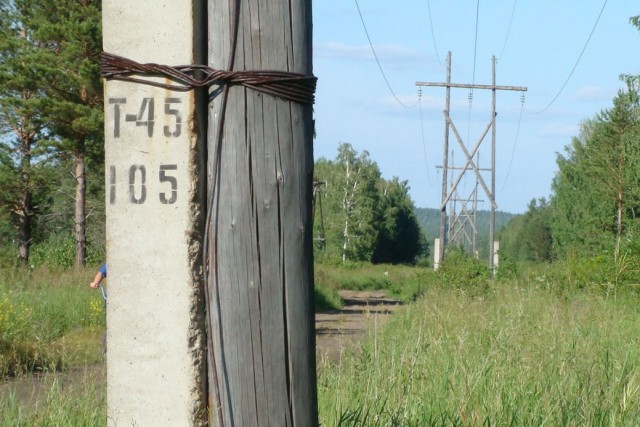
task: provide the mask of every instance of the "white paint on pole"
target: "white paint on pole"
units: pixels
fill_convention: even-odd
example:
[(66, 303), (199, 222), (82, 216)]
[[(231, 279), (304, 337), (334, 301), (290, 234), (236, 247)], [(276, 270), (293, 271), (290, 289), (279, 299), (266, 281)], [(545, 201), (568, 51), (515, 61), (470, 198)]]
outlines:
[[(205, 352), (200, 284), (201, 270), (200, 240), (201, 232), (200, 148), (194, 91), (172, 91), (143, 84), (108, 81), (105, 88), (105, 156), (107, 223), (107, 251), (109, 298), (107, 306), (107, 373), (108, 422), (109, 426), (199, 426), (204, 415)], [(105, 0), (103, 4), (104, 50), (142, 63), (149, 62), (171, 65), (193, 64), (198, 60), (194, 34), (200, 32), (197, 23), (199, 12), (193, 0), (137, 0)]]
[(499, 258), (500, 242), (498, 241), (494, 241), (493, 244), (493, 259), (492, 257), (493, 263), (493, 269), (492, 273), (495, 275), (499, 266)]

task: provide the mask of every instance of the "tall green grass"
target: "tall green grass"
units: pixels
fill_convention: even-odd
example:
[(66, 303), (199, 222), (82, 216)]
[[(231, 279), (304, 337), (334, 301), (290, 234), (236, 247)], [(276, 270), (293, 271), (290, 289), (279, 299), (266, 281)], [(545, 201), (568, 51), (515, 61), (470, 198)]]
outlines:
[[(406, 267), (380, 266), (352, 266), (346, 270), (323, 266), (316, 267), (316, 282), (327, 289), (327, 301), (339, 289), (384, 289), (406, 301), (418, 300), (400, 310), (382, 327), (376, 327), (358, 349), (344, 355), (339, 365), (329, 363), (318, 367), (319, 405), (322, 426), (537, 425), (640, 425), (640, 323), (638, 295), (629, 288), (619, 288), (614, 296), (599, 287), (558, 286), (563, 277), (551, 268), (532, 269), (509, 280), (495, 283), (478, 266), (452, 263), (437, 273)], [(94, 362), (100, 359), (99, 337), (104, 329), (104, 311), (100, 293), (87, 288), (94, 270), (68, 272), (37, 270), (0, 270), (0, 376), (19, 375), (31, 371), (50, 371)], [(48, 391), (47, 403), (34, 411), (26, 410), (14, 396), (4, 394), (0, 400), (0, 425), (33, 426), (89, 426), (106, 424), (104, 390), (85, 382), (83, 386), (69, 391), (55, 382)]]
[(62, 271), (41, 268), (36, 270), (28, 269), (12, 269), (0, 270), (0, 378), (9, 375), (14, 376), (28, 372), (58, 370), (71, 365), (98, 361), (100, 357), (100, 335), (105, 327), (104, 303), (99, 292), (91, 290), (88, 286), (94, 270)]
[(471, 297), (464, 291), (435, 286), (417, 303), (396, 314), (383, 329), (370, 336), (360, 349), (344, 359), (340, 365), (323, 366), (319, 371), (319, 405), (322, 426), (530, 425), (640, 425), (640, 319), (636, 294), (628, 293), (614, 300), (588, 292), (560, 295), (535, 285), (519, 287), (509, 283), (496, 286), (483, 297)]
[(36, 399), (29, 407), (25, 407), (15, 393), (10, 391), (0, 396), (0, 425), (15, 427), (57, 427), (61, 426), (78, 427), (93, 427), (106, 425), (106, 395), (103, 383), (98, 385), (91, 382), (88, 377), (72, 385), (65, 385), (63, 381), (57, 379), (48, 384), (45, 390), (40, 392), (45, 396), (40, 400)]
[(406, 302), (413, 300), (423, 293), (428, 284), (437, 280), (433, 272), (424, 269), (406, 266), (382, 264), (377, 265), (358, 263), (349, 263), (342, 267), (320, 264), (315, 265), (315, 277), (316, 297), (320, 291), (324, 298), (334, 301), (339, 300), (337, 294), (338, 290), (374, 291), (383, 290), (389, 295)]

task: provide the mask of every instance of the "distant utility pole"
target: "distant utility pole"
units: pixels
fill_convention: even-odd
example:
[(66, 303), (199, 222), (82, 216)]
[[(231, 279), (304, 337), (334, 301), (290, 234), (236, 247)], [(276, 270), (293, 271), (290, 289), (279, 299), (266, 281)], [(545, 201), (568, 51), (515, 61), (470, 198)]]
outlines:
[[(496, 57), (492, 57), (492, 85), (451, 83), (451, 52), (447, 53), (447, 77), (446, 82), (416, 82), (417, 86), (446, 87), (445, 110), (443, 111), (445, 118), (445, 128), (443, 168), (442, 197), (440, 209), (440, 237), (439, 242), (440, 246), (437, 251), (439, 258), (437, 265), (441, 265), (444, 259), (444, 252), (447, 244), (446, 219), (447, 214), (446, 207), (455, 195), (460, 181), (468, 170), (472, 170), (476, 174), (477, 182), (484, 190), (491, 204), (491, 209), (489, 229), (489, 269), (494, 273), (495, 223), (495, 212), (497, 208), (495, 193), (495, 180), (496, 110), (496, 91), (501, 90), (518, 91), (522, 92), (527, 91), (527, 87), (513, 86), (497, 86), (495, 71)], [(469, 151), (450, 116), (450, 88), (481, 89), (492, 91), (492, 110), (490, 120), (474, 147)], [(464, 166), (460, 168), (450, 168), (459, 170), (456, 180), (448, 188), (447, 177), (449, 166), (448, 162), (449, 148), (449, 131), (453, 132), (466, 158)], [(478, 164), (474, 159), (482, 142), (487, 134), (491, 129), (491, 181), (489, 187), (485, 182)]]
[(319, 247), (322, 249), (326, 249), (325, 231), (324, 222), (322, 203), (322, 187), (326, 185), (326, 181), (320, 181), (314, 178), (313, 185), (312, 212), (312, 218), (315, 225), (316, 221), (316, 212), (319, 211), (319, 235), (312, 240), (319, 242)]

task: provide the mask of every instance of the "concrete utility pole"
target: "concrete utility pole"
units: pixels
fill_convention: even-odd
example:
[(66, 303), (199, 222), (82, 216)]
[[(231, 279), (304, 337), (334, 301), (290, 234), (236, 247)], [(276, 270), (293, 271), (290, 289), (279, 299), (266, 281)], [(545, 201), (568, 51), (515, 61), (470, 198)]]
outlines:
[[(203, 168), (200, 135), (204, 135), (203, 126), (206, 108), (196, 108), (197, 92), (169, 90), (141, 83), (107, 80), (105, 84), (105, 150), (108, 282), (107, 327), (107, 384), (108, 426), (186, 426), (203, 425), (206, 421), (206, 390), (203, 372), (206, 367), (203, 304), (201, 286), (202, 260), (200, 242), (203, 233), (202, 206), (204, 195), (201, 175)], [(177, 64), (197, 64), (202, 60), (197, 35), (203, 33), (198, 19), (204, 15), (197, 0), (104, 0), (103, 5), (104, 51), (142, 63)], [(142, 77), (147, 82), (165, 82), (164, 78)]]
[[(210, 426), (317, 426), (312, 244), (313, 136), (312, 105), (287, 101), (238, 86), (228, 86), (210, 93), (208, 140), (208, 182), (209, 188), (208, 255), (209, 381)], [(273, 70), (298, 73), (308, 76), (312, 74), (311, 0), (209, 0), (209, 67), (222, 70)]]
[[(527, 91), (527, 87), (511, 86), (496, 86), (495, 68), (496, 58), (492, 58), (492, 85), (451, 83), (451, 56), (450, 51), (447, 56), (447, 79), (446, 83), (430, 82), (417, 82), (416, 86), (442, 87), (446, 88), (445, 110), (443, 111), (445, 118), (445, 134), (443, 168), (442, 202), (440, 207), (441, 217), (440, 244), (445, 246), (438, 252), (440, 256), (440, 264), (444, 258), (444, 252), (447, 242), (445, 238), (446, 234), (446, 204), (456, 197), (458, 185), (467, 171), (472, 170), (477, 178), (477, 182), (484, 190), (491, 204), (491, 209), (489, 231), (489, 268), (494, 274), (495, 236), (495, 212), (497, 208), (495, 193), (495, 160), (496, 138), (496, 90), (518, 91), (522, 92)], [(490, 122), (471, 151), (467, 147), (460, 135), (450, 115), (450, 88), (480, 89), (492, 91), (492, 109)], [(449, 131), (452, 130), (465, 156), (466, 160), (455, 181), (447, 188), (447, 183)], [(489, 130), (491, 130), (491, 183), (490, 187), (486, 184), (477, 161), (473, 160)]]

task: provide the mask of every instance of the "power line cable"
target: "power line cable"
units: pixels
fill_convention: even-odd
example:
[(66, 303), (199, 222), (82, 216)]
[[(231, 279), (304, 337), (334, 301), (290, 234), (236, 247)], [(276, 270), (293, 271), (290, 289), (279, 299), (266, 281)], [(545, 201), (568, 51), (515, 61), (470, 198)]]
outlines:
[(397, 96), (393, 90), (383, 70), (375, 50), (368, 31), (360, 8), (357, 0), (354, 0), (367, 38), (371, 49), (379, 69), (386, 84), (390, 92), (395, 99), (398, 104), (405, 108), (409, 109), (413, 109), (419, 103), (417, 102), (411, 106), (406, 106)]
[[(476, 65), (477, 59), (478, 30), (479, 26), (479, 12), (480, 0), (477, 0), (476, 11), (475, 33), (474, 44), (473, 70), (472, 75), (472, 84), (475, 84)], [(473, 102), (473, 89), (470, 89), (468, 97), (469, 99), (469, 105), (467, 121), (467, 142), (469, 141), (470, 135), (470, 127), (471, 113)]]
[(418, 99), (420, 114), (421, 132), (423, 148), (425, 164), (425, 169), (429, 186), (433, 188), (434, 186), (429, 172), (428, 155), (427, 157), (426, 141), (424, 131), (424, 123), (422, 105), (421, 100), (422, 94), (422, 90), (423, 89), (419, 88)]
[(433, 23), (432, 19), (432, 15), (430, 5), (430, 0), (427, 0), (428, 15), (429, 19), (431, 33), (432, 39), (433, 44), (437, 60), (440, 66), (444, 66), (440, 58), (437, 46), (436, 41)]
[(507, 43), (509, 39), (513, 21), (515, 13), (517, 2), (517, 0), (514, 0), (514, 2), (511, 14), (510, 20), (506, 37), (500, 54), (498, 57), (498, 61), (501, 59), (504, 53)]
[(572, 77), (583, 55), (586, 50), (591, 39), (595, 31), (601, 17), (608, 2), (608, 0), (605, 0), (598, 16), (579, 56), (574, 65), (569, 75), (560, 89), (549, 104), (539, 111), (533, 112), (530, 114), (540, 114), (546, 111), (550, 106), (554, 104), (559, 97)]
[(522, 117), (524, 108), (524, 91), (521, 95), (521, 107), (517, 124), (516, 133), (513, 147), (509, 164), (506, 175), (505, 180), (502, 187), (501, 192), (505, 189), (508, 181), (514, 158), (519, 137), (521, 122)]
[(479, 12), (480, 0), (477, 0), (476, 13), (475, 34), (474, 49), (473, 70), (472, 80), (472, 84), (475, 84), (476, 65), (477, 53), (478, 36), (479, 18)]

